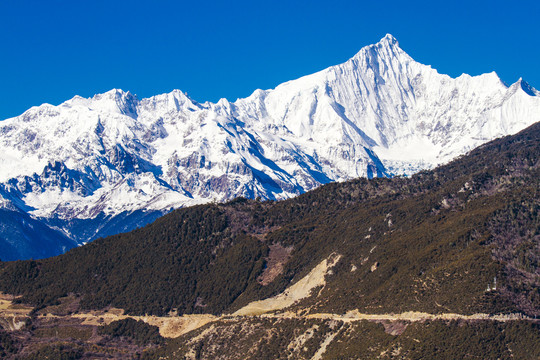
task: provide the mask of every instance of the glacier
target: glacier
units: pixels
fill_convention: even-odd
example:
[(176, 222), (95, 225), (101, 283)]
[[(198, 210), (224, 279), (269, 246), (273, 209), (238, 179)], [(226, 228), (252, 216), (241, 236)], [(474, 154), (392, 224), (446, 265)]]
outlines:
[[(403, 51), (393, 36), (387, 35), (377, 43), (365, 47), (346, 62), (280, 85), (270, 90), (257, 90), (249, 97), (232, 102), (222, 99), (215, 103), (198, 103), (179, 90), (143, 99), (117, 88), (90, 98), (75, 97), (57, 106), (46, 104), (31, 108), (21, 115), (0, 122), (0, 208), (10, 215), (0, 216), (0, 250), (9, 243), (11, 255), (0, 255), (1, 260), (51, 256), (99, 237), (131, 230), (154, 220), (171, 209), (214, 201), (222, 202), (239, 196), (274, 200), (290, 198), (326, 183), (364, 177), (407, 175), (442, 164), (494, 138), (515, 133), (540, 120), (540, 93), (521, 79), (508, 87), (494, 72), (477, 76), (462, 75), (454, 79), (416, 61)], [(14, 251), (14, 246), (21, 249), (47, 247), (49, 251)], [(33, 220), (48, 230), (33, 231), (29, 227)], [(54, 245), (51, 234), (58, 234), (58, 246)], [(20, 218), (18, 229), (14, 231), (14, 219)], [(39, 237), (47, 233), (47, 242)]]

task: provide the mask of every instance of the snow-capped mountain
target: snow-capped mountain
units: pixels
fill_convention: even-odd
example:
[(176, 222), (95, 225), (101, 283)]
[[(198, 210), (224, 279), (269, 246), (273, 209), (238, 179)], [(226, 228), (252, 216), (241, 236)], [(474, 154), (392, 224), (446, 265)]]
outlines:
[[(271, 90), (257, 90), (250, 96), (232, 103), (223, 98), (217, 103), (197, 103), (179, 90), (143, 99), (117, 89), (86, 99), (77, 96), (57, 106), (45, 104), (28, 110), (20, 116), (0, 122), (0, 204), (6, 211), (29, 215), (73, 242), (74, 246), (101, 236), (129, 230), (154, 219), (169, 209), (211, 201), (221, 201), (239, 196), (267, 199), (289, 198), (325, 183), (363, 176), (369, 177), (408, 174), (443, 163), (491, 139), (516, 132), (540, 120), (540, 93), (521, 80), (510, 86), (505, 85), (494, 72), (474, 77), (468, 75), (452, 78), (415, 61), (400, 48), (395, 38), (388, 34), (378, 43), (363, 48), (347, 62), (283, 84)], [(15, 247), (18, 240), (0, 229), (0, 237)], [(23, 241), (31, 241), (39, 248), (39, 231), (34, 238), (26, 235)], [(66, 250), (65, 244), (50, 254)]]

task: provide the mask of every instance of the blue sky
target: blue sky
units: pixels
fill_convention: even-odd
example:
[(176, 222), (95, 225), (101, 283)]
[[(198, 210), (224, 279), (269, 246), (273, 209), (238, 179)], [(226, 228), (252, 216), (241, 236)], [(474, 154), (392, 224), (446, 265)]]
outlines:
[(279, 84), (342, 62), (353, 56), (362, 47), (376, 42), (387, 33), (394, 35), (403, 49), (417, 61), (431, 65), (440, 72), (455, 76), (465, 73), (473, 75), (494, 71), (507, 83), (513, 83), (521, 76), (534, 87), (540, 88), (540, 1), (413, 1), (280, 1), (182, 1), (96, 0), (90, 1), (46, 0), (1, 0), (0, 8), (0, 119), (16, 116), (32, 106), (44, 103), (58, 104), (78, 94), (86, 98), (116, 87), (137, 94), (140, 98), (180, 89), (197, 101), (216, 101), (222, 97), (232, 100), (250, 95), (256, 88), (272, 88)]

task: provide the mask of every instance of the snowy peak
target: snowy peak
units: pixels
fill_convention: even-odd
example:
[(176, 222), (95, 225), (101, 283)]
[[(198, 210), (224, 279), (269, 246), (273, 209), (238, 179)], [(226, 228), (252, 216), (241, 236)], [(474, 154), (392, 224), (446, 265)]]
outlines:
[(162, 116), (167, 113), (171, 112), (188, 111), (193, 112), (201, 109), (203, 107), (180, 90), (173, 90), (172, 92), (153, 96), (142, 100), (139, 104), (138, 112), (146, 112), (153, 116), (158, 113)]
[(533, 102), (537, 100), (535, 98), (540, 97), (540, 91), (537, 90), (520, 77), (516, 82), (511, 85), (507, 87), (508, 91), (507, 97), (514, 95), (522, 95), (526, 97), (531, 97)]
[(390, 34), (386, 34), (380, 41), (374, 44), (368, 45), (363, 47), (355, 56), (356, 57), (370, 53), (372, 54), (377, 53), (380, 55), (387, 53), (404, 53), (404, 51), (400, 48), (399, 43), (395, 37)]
[(382, 66), (386, 62), (390, 62), (397, 60), (404, 62), (412, 61), (412, 58), (404, 51), (400, 48), (399, 43), (392, 35), (388, 34), (376, 44), (365, 46), (350, 60), (355, 60), (359, 61), (360, 65), (367, 65), (377, 69), (380, 62)]
[(369, 49), (378, 52), (381, 57), (384, 54), (395, 54), (393, 55), (402, 54), (406, 53), (400, 48), (399, 43), (396, 38), (391, 35), (392, 34), (388, 34), (381, 39), (378, 43), (364, 47), (364, 49)]
[(399, 44), (396, 38), (392, 35), (388, 33), (379, 41), (379, 44), (384, 43), (391, 45), (399, 45)]
[(76, 96), (60, 105), (68, 108), (77, 107), (83, 107), (89, 110), (94, 111), (108, 113), (113, 113), (128, 116), (132, 118), (137, 118), (137, 108), (139, 101), (137, 97), (129, 92), (125, 92), (120, 89), (114, 89), (101, 94), (97, 94), (90, 98), (84, 98)]
[(138, 101), (137, 97), (130, 93), (118, 89), (114, 89), (105, 93), (96, 95), (91, 99), (90, 108), (106, 112), (114, 112), (131, 117), (135, 119), (137, 116), (137, 109)]
[(531, 86), (525, 81), (521, 78), (517, 82), (521, 88), (527, 95), (534, 96), (540, 96), (540, 92)]

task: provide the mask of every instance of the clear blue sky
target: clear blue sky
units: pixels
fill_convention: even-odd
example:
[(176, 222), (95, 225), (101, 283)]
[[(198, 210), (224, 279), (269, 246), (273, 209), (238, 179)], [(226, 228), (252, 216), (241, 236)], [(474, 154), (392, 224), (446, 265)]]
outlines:
[(534, 87), (540, 88), (540, 0), (440, 1), (368, 1), (227, 1), (51, 0), (0, 0), (0, 119), (18, 115), (30, 107), (44, 103), (58, 104), (77, 94), (86, 97), (115, 88), (127, 89), (141, 98), (178, 89), (185, 91), (196, 101), (216, 101), (223, 96), (232, 101), (249, 95), (257, 88), (272, 88), (281, 83), (342, 62), (353, 56), (361, 47), (376, 42), (387, 33), (394, 35), (403, 49), (419, 62), (431, 65), (440, 72), (455, 76), (465, 73), (475, 75), (495, 70), (506, 83), (513, 83), (521, 76)]

